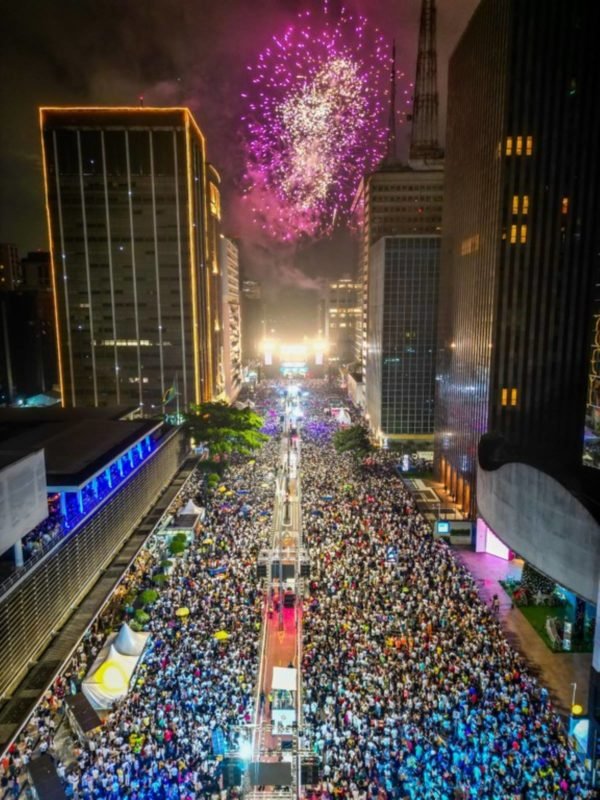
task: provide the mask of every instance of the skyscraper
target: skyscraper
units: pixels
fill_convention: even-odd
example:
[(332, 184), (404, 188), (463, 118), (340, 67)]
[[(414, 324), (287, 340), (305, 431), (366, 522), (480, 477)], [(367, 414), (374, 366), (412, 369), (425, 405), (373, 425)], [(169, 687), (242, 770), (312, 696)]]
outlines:
[(0, 291), (11, 291), (18, 287), (21, 281), (21, 268), (17, 245), (10, 243), (0, 243)]
[(430, 439), (433, 433), (433, 413), (436, 341), (436, 324), (440, 235), (383, 237), (372, 247), (370, 258), (369, 297), (366, 372), (366, 402), (370, 427), (381, 444), (390, 439)]
[(344, 277), (329, 282), (326, 300), (326, 320), (323, 333), (329, 344), (329, 363), (347, 364), (353, 360), (356, 335), (356, 326), (362, 311), (360, 304), (360, 285), (354, 278)]
[(242, 373), (241, 307), (240, 294), (239, 263), (239, 249), (237, 243), (232, 239), (221, 235), (220, 244), (220, 266), (222, 281), (222, 292), (223, 344), (224, 354), (223, 358), (225, 379), (225, 396), (230, 401), (236, 398), (240, 390), (243, 378)]
[[(441, 270), (435, 441), (435, 462), (439, 477), (466, 512), (477, 517), (478, 539), (493, 534), (535, 568), (578, 596), (573, 627), (583, 633), (585, 603), (598, 604), (600, 565), (600, 471), (581, 465), (589, 375), (593, 308), (600, 272), (600, 106), (600, 75), (595, 4), (582, 0), (481, 0), (450, 61), (446, 171)], [(597, 624), (590, 695), (591, 744), (600, 723), (600, 629)]]
[(61, 390), (64, 405), (140, 404), (145, 413), (157, 413), (168, 390), (175, 382), (182, 406), (212, 398), (221, 391), (218, 377), (220, 316), (217, 244), (220, 207), (217, 172), (207, 164), (205, 139), (188, 108), (42, 108), (40, 113)]
[(241, 295), (242, 307), (241, 311), (242, 321), (242, 353), (244, 364), (248, 363), (259, 358), (261, 354), (261, 345), (267, 334), (265, 303), (263, 299), (262, 286), (259, 281), (247, 278), (241, 280)]
[[(420, 290), (426, 293), (427, 302), (436, 302), (437, 292), (429, 290), (438, 270), (439, 247), (430, 238), (440, 236), (443, 198), (443, 153), (438, 143), (438, 108), (435, 33), (435, 0), (423, 0), (422, 4), (409, 162), (404, 164), (397, 155), (395, 101), (395, 63), (391, 75), (390, 131), (387, 154), (378, 170), (365, 177), (355, 199), (355, 210), (362, 223), (361, 259), (362, 313), (357, 326), (357, 358), (361, 363), (371, 427), (379, 438), (398, 435), (430, 436), (432, 431), (434, 353), (430, 353), (432, 340), (435, 336), (435, 310), (422, 306)], [(431, 322), (431, 330), (426, 334), (419, 323), (419, 340), (410, 310), (402, 302), (409, 296), (418, 303), (426, 319)], [(373, 247), (383, 237), (390, 237), (386, 244)], [(410, 267), (415, 270), (414, 282), (410, 272)], [(427, 386), (427, 398), (422, 394)], [(421, 245), (424, 251), (416, 252)]]
[(591, 40), (585, 29), (587, 10), (585, 2), (484, 0), (476, 11), (450, 61), (445, 205), (443, 228), (436, 439), (436, 464), (441, 479), (465, 510), (473, 514), (478, 441), (487, 430), (501, 433), (512, 447), (556, 474), (578, 469), (581, 462), (593, 286), (599, 258), (597, 174), (599, 118), (597, 107), (598, 69), (592, 65)]

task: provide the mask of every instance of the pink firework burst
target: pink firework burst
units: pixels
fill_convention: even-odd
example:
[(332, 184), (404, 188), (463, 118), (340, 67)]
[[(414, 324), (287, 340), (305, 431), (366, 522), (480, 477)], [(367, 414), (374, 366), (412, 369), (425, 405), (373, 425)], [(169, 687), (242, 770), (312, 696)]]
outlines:
[(249, 91), (243, 94), (248, 108), (244, 117), (246, 148), (245, 191), (256, 222), (273, 238), (285, 241), (328, 234), (337, 222), (347, 218), (360, 178), (377, 165), (384, 155), (387, 135), (388, 82), (390, 63), (390, 47), (378, 30), (371, 27), (364, 16), (356, 16), (343, 9), (338, 15), (330, 12), (325, 4), (321, 13), (304, 12), (298, 16), (297, 22), (275, 36), (258, 57), (256, 64), (248, 68), (251, 81)]

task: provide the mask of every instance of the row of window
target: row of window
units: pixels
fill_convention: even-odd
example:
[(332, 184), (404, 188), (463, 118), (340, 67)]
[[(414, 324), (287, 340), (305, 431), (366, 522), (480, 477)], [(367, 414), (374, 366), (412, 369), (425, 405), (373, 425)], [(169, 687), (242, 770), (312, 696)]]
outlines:
[(514, 407), (518, 405), (518, 389), (514, 387), (510, 388), (503, 387), (501, 390), (501, 406), (510, 406)]
[(533, 151), (533, 137), (529, 135), (525, 137), (520, 135), (515, 137), (509, 135), (506, 139), (505, 150), (505, 156), (520, 155), (532, 156)]

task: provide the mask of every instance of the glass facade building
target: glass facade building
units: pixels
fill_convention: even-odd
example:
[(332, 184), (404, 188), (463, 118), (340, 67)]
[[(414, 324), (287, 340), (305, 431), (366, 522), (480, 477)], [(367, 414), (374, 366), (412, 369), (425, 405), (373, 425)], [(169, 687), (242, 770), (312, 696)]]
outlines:
[(369, 260), (372, 246), (384, 236), (408, 236), (439, 235), (441, 231), (444, 181), (443, 162), (440, 160), (420, 169), (415, 169), (399, 162), (389, 163), (385, 161), (378, 170), (366, 176), (360, 184), (354, 203), (354, 216), (361, 231), (359, 262), (362, 313), (357, 317), (355, 330), (356, 356), (365, 373), (368, 327)]
[(242, 357), (241, 311), (239, 265), (239, 249), (236, 241), (221, 235), (220, 244), (220, 267), (222, 278), (222, 294), (223, 338), (224, 354), (223, 358), (224, 370), (225, 395), (228, 401), (234, 401), (241, 388), (243, 378)]
[(379, 439), (431, 437), (433, 431), (434, 415), (433, 411), (435, 370), (437, 298), (439, 270), (439, 236), (398, 236), (384, 238), (372, 247), (370, 256), (368, 326), (366, 370), (366, 400), (370, 426)]
[(577, 483), (581, 466), (592, 318), (592, 299), (600, 262), (598, 185), (600, 148), (599, 75), (590, 2), (483, 0), (476, 10), (450, 61), (445, 193), (442, 242), (435, 439), (436, 466), (439, 477), (466, 512), (475, 514), (475, 479), (480, 436), (488, 431), (502, 437), (506, 453), (570, 484)]
[(125, 404), (136, 403), (147, 413), (159, 412), (164, 394), (176, 382), (182, 407), (218, 396), (222, 389), (220, 279), (218, 265), (218, 228), (220, 217), (219, 176), (207, 163), (204, 137), (188, 109), (114, 108), (42, 108), (40, 114), (59, 362), (59, 376), (64, 406)]
[(324, 312), (325, 321), (323, 332), (329, 344), (329, 360), (336, 363), (347, 364), (354, 359), (356, 335), (356, 327), (363, 310), (360, 304), (361, 290), (361, 284), (352, 278), (344, 277), (329, 282)]

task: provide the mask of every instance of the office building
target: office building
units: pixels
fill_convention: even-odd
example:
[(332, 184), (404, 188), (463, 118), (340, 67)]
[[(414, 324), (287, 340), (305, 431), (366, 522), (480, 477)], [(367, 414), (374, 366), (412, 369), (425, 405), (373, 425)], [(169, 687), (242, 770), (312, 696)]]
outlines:
[(326, 300), (325, 313), (325, 326), (322, 334), (329, 343), (329, 363), (348, 364), (354, 360), (356, 335), (356, 327), (362, 314), (360, 284), (357, 280), (349, 277), (343, 277), (329, 282)]
[[(440, 348), (436, 426), (436, 459), (440, 477), (465, 510), (473, 512), (478, 440), (487, 430), (500, 433), (529, 460), (556, 474), (577, 470), (582, 460), (583, 422), (590, 361), (589, 341), (592, 327), (592, 301), (600, 255), (597, 219), (598, 118), (593, 90), (598, 84), (598, 71), (588, 67), (590, 45), (581, 23), (587, 12), (583, 1), (568, 7), (559, 2), (540, 3), (485, 0), (476, 11), (450, 62), (447, 177), (441, 271)], [(531, 35), (527, 48), (519, 47)], [(470, 146), (475, 136), (479, 147)]]
[[(443, 152), (438, 143), (438, 109), (436, 41), (436, 12), (434, 0), (422, 0), (409, 158), (405, 164), (397, 155), (395, 96), (395, 60), (392, 66), (390, 116), (387, 154), (379, 169), (363, 178), (355, 200), (355, 212), (362, 223), (361, 259), (362, 311), (356, 326), (356, 356), (361, 366), (364, 392), (354, 385), (353, 396), (364, 395), (371, 430), (381, 442), (389, 438), (428, 437), (432, 436), (434, 346), (437, 310), (425, 303), (436, 303), (435, 279), (439, 263), (439, 239), (442, 221), (444, 174)], [(412, 311), (406, 303), (408, 295), (417, 306)], [(413, 312), (418, 307), (421, 313), (421, 323)], [(425, 332), (424, 321), (431, 327)]]
[(219, 378), (220, 333), (219, 279), (217, 253), (218, 225), (220, 217), (219, 176), (206, 160), (206, 140), (187, 108), (43, 108), (40, 112), (53, 286), (55, 299), (60, 388), (65, 406), (137, 403), (146, 414), (160, 413), (167, 389), (176, 385), (181, 407), (215, 397), (222, 389)]
[(372, 248), (370, 258), (368, 325), (366, 371), (366, 406), (370, 427), (380, 444), (386, 445), (393, 439), (431, 439), (433, 432), (433, 414), (435, 367), (437, 297), (439, 270), (439, 235), (425, 236), (398, 236), (381, 238)]
[(18, 249), (15, 244), (7, 243), (0, 243), (0, 291), (11, 291), (17, 288), (21, 282), (21, 267), (18, 254)]
[(355, 201), (355, 208), (360, 206), (364, 220), (360, 244), (361, 254), (360, 268), (362, 292), (362, 312), (356, 327), (356, 358), (362, 363), (364, 375), (366, 363), (369, 296), (369, 278), (371, 247), (384, 236), (409, 236), (420, 237), (440, 234), (442, 219), (443, 193), (443, 169), (419, 170), (399, 163), (385, 163), (375, 172), (365, 177), (360, 186)]
[(50, 264), (50, 255), (48, 251), (41, 250), (29, 251), (27, 255), (21, 259), (21, 271), (22, 287), (28, 290), (35, 290), (52, 291), (51, 273)]
[(438, 143), (438, 110), (435, 0), (422, 0), (416, 75), (413, 107), (409, 160), (406, 164), (399, 158), (396, 137), (396, 79), (395, 46), (391, 73), (389, 130), (386, 156), (377, 170), (363, 178), (354, 199), (353, 213), (361, 232), (359, 260), (359, 272), (361, 287), (362, 314), (357, 321), (355, 355), (365, 376), (366, 366), (369, 296), (370, 249), (383, 236), (424, 236), (439, 235), (441, 230), (444, 174), (443, 152)]
[[(478, 535), (492, 533), (534, 567), (578, 596), (577, 608), (597, 602), (600, 567), (600, 472), (582, 465), (586, 401), (588, 397), (594, 306), (600, 271), (600, 107), (600, 81), (594, 4), (581, 0), (481, 0), (450, 61), (445, 199), (441, 267), (435, 450), (437, 475), (464, 510), (478, 520)], [(591, 742), (600, 721), (600, 637), (597, 633), (590, 702)], [(582, 624), (583, 614), (577, 614), (573, 625)]]
[(240, 390), (243, 378), (242, 363), (242, 348), (239, 261), (239, 249), (237, 243), (232, 239), (222, 235), (220, 242), (220, 265), (222, 284), (223, 354), (224, 371), (225, 396), (228, 401), (234, 401)]
[(241, 279), (241, 297), (242, 307), (241, 311), (242, 327), (242, 352), (244, 365), (260, 358), (262, 354), (262, 343), (266, 336), (266, 313), (262, 293), (262, 286), (259, 281), (251, 279)]

